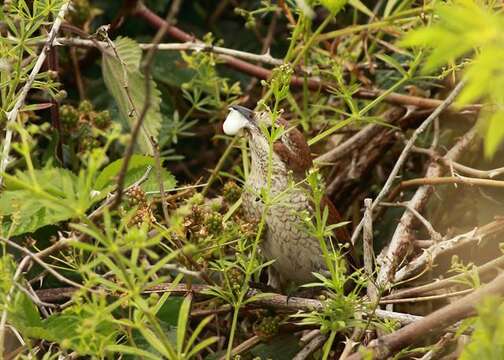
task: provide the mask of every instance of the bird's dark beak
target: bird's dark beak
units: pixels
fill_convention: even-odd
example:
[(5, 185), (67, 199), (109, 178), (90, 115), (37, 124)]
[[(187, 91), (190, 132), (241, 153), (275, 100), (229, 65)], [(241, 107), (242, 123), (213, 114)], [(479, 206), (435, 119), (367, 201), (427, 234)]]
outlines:
[(253, 123), (254, 121), (254, 112), (251, 110), (245, 107), (238, 105), (233, 105), (229, 108), (238, 112), (242, 115), (249, 121)]

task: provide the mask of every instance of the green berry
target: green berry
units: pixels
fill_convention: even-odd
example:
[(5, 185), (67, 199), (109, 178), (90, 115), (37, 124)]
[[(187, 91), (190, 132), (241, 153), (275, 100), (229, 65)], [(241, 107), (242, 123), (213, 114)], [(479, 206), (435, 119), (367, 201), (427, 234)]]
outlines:
[(100, 112), (96, 114), (93, 121), (97, 128), (103, 129), (107, 128), (110, 124), (112, 119), (109, 111), (105, 110)]
[(59, 102), (67, 98), (68, 97), (68, 93), (64, 90), (60, 90), (54, 95), (54, 99)]
[(238, 293), (242, 287), (244, 279), (243, 273), (238, 269), (233, 267), (228, 272), (228, 277), (230, 284), (231, 289), (234, 293)]
[(73, 106), (69, 105), (62, 105), (59, 109), (60, 119), (64, 127), (69, 128), (74, 128), (77, 124), (79, 120), (79, 114), (78, 112)]
[(92, 110), (93, 112), (93, 107), (92, 103), (88, 100), (84, 100), (79, 104), (79, 108), (78, 110), (86, 115), (88, 115)]
[(206, 219), (206, 226), (208, 229), (209, 234), (216, 235), (217, 235), (222, 232), (223, 228), (223, 217), (220, 213), (215, 212), (208, 214), (208, 215)]
[(224, 185), (223, 194), (224, 197), (227, 202), (231, 204), (237, 202), (241, 195), (241, 190), (239, 186), (234, 182), (233, 181), (229, 181)]
[(255, 332), (262, 340), (266, 340), (270, 339), (278, 333), (279, 327), (279, 321), (277, 317), (264, 317), (261, 321), (255, 328)]

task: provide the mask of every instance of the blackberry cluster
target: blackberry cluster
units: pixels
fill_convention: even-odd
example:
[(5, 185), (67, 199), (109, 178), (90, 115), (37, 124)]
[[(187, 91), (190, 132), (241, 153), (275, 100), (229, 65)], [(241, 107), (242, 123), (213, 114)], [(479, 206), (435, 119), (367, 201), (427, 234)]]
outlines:
[(243, 274), (239, 269), (232, 267), (228, 272), (228, 277), (230, 284), (231, 289), (234, 293), (238, 293), (240, 290), (243, 284), (244, 278)]
[(259, 324), (255, 326), (254, 330), (257, 336), (259, 336), (263, 340), (269, 340), (278, 333), (279, 327), (279, 321), (278, 317), (270, 316), (263, 318)]
[(230, 204), (237, 202), (241, 195), (241, 188), (233, 181), (229, 181), (224, 184), (223, 193), (223, 195), (226, 201)]
[(60, 119), (62, 124), (63, 136), (67, 139), (67, 144), (73, 147), (76, 152), (84, 152), (92, 149), (101, 146), (100, 137), (99, 133), (92, 130), (96, 129), (105, 130), (112, 124), (112, 118), (108, 110), (98, 112), (93, 110), (93, 106), (90, 101), (84, 99), (77, 108), (71, 105), (64, 105), (60, 106)]
[(136, 207), (136, 211), (129, 223), (130, 226), (140, 226), (145, 222), (149, 223), (153, 221), (154, 217), (150, 206), (147, 200), (146, 194), (141, 187), (136, 185), (128, 190), (125, 194), (126, 206), (128, 210)]
[(73, 129), (77, 126), (79, 119), (79, 111), (72, 106), (68, 105), (62, 105), (59, 110), (60, 114), (60, 119), (63, 126), (65, 130)]
[(87, 100), (83, 100), (76, 109), (73, 105), (64, 105), (60, 106), (60, 118), (64, 126), (64, 128), (68, 133), (73, 134), (78, 133), (81, 129), (82, 126), (86, 125), (90, 127), (95, 127), (101, 129), (106, 129), (111, 124), (112, 120), (111, 114), (108, 110), (100, 111), (95, 111), (91, 102)]
[(129, 208), (133, 208), (133, 207), (137, 206), (141, 207), (147, 204), (147, 198), (146, 194), (140, 186), (136, 185), (128, 189), (125, 193)]
[(223, 217), (220, 213), (216, 212), (212, 212), (207, 215), (205, 221), (205, 225), (210, 235), (216, 235), (220, 234), (223, 230), (224, 229), (223, 224)]

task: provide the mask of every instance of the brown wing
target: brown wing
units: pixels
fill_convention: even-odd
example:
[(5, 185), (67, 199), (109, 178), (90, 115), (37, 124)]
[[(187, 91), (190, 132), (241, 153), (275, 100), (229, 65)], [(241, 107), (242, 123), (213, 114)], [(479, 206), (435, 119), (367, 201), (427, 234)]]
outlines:
[[(282, 118), (276, 120), (287, 129), (286, 138), (288, 145), (282, 141), (278, 141), (273, 145), (273, 149), (278, 156), (286, 163), (287, 168), (300, 176), (305, 177), (307, 172), (313, 165), (310, 149), (308, 144), (303, 135), (298, 129), (294, 128), (289, 129), (288, 121)], [(350, 260), (353, 266), (358, 267), (360, 262), (350, 241), (350, 235), (346, 227), (342, 226), (335, 229), (335, 234), (337, 241), (341, 244), (348, 244), (349, 248), (348, 254), (350, 255)], [(330, 199), (324, 195), (320, 205), (322, 209), (327, 207), (329, 212), (328, 221), (328, 225), (339, 223), (343, 221), (342, 217)]]
[(287, 168), (295, 173), (303, 174), (312, 167), (312, 159), (309, 146), (301, 132), (295, 128), (289, 128), (289, 124), (287, 120), (281, 118), (276, 121), (280, 124), (283, 125), (287, 132), (284, 136), (285, 139), (276, 141), (273, 145), (273, 149), (275, 152), (287, 166)]
[[(360, 261), (357, 255), (354, 247), (351, 242), (351, 236), (345, 225), (335, 229), (334, 233), (336, 238), (339, 243), (343, 245), (348, 244), (348, 254), (351, 262), (354, 267), (360, 267)], [(343, 219), (339, 212), (336, 208), (332, 201), (325, 195), (322, 199), (320, 206), (323, 210), (326, 206), (328, 209), (329, 217), (328, 215), (327, 225), (335, 224), (343, 222)]]

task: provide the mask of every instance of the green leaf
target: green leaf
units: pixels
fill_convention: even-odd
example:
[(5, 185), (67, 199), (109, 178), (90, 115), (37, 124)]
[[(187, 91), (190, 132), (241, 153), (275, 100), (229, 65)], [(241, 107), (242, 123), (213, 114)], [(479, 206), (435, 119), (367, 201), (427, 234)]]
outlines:
[(372, 18), (376, 15), (365, 5), (359, 0), (349, 0), (348, 3), (356, 9), (360, 11), (370, 17)]
[(496, 151), (501, 142), (504, 138), (504, 110), (497, 111), (488, 118), (488, 127), (485, 138), (484, 145), (485, 156), (491, 157)]
[(380, 59), (387, 64), (398, 71), (401, 75), (406, 75), (406, 71), (404, 69), (398, 61), (392, 57), (385, 54), (377, 54), (376, 57)]
[[(206, 317), (198, 324), (198, 325), (187, 342), (185, 348), (185, 352), (190, 354), (189, 355), (188, 357), (191, 357), (192, 352), (188, 353), (191, 349), (196, 350), (193, 346), (194, 343), (200, 334), (206, 326), (214, 317), (215, 316), (211, 315)], [(215, 340), (210, 342), (210, 344), (214, 342)], [(194, 353), (194, 354), (198, 352), (199, 350), (195, 352)], [(205, 346), (201, 348), (202, 349), (208, 345)], [(207, 341), (209, 340), (211, 339), (207, 339)]]
[(388, 17), (392, 12), (392, 11), (397, 4), (398, 4), (398, 0), (388, 0), (386, 5), (385, 8), (383, 16), (386, 17)]
[(33, 232), (44, 226), (67, 220), (77, 215), (77, 210), (85, 211), (100, 197), (92, 198), (90, 193), (86, 194), (84, 189), (80, 188), (78, 177), (70, 171), (59, 168), (47, 168), (45, 169), (34, 170), (34, 178), (39, 189), (34, 189), (35, 185), (28, 172), (17, 172), (15, 176), (5, 175), (5, 182), (6, 188), (0, 197), (0, 216), (8, 216), (2, 223), (2, 229), (5, 234), (13, 224), (14, 228), (10, 235), (17, 235), (29, 232)]
[(335, 14), (339, 12), (346, 4), (349, 0), (320, 0), (321, 5), (322, 5), (328, 9), (331, 13)]
[(211, 337), (205, 339), (193, 347), (192, 347), (188, 353), (187, 358), (191, 358), (197, 354), (204, 349), (208, 347), (213, 344), (219, 340), (219, 337), (215, 336), (211, 336)]
[(179, 311), (178, 323), (177, 328), (177, 353), (180, 354), (182, 353), (185, 340), (186, 329), (189, 318), (189, 314), (191, 305), (191, 296), (186, 296), (183, 301)]
[(180, 308), (184, 298), (182, 297), (169, 296), (164, 302), (156, 313), (156, 317), (165, 323), (175, 327), (177, 325), (177, 321), (179, 314)]
[(144, 350), (138, 348), (125, 345), (110, 345), (106, 347), (106, 350), (110, 352), (123, 354), (134, 355), (140, 358), (152, 359), (153, 360), (159, 360), (163, 358), (161, 357)]
[(42, 323), (40, 315), (37, 307), (25, 293), (21, 292), (17, 292), (12, 303), (12, 306), (9, 310), (9, 319), (15, 327), (22, 331), (24, 329), (32, 327), (41, 327)]
[[(109, 91), (114, 98), (118, 106), (121, 119), (131, 127), (135, 124), (139, 116), (146, 101), (145, 84), (145, 77), (139, 72), (139, 67), (141, 55), (141, 50), (138, 44), (134, 40), (127, 38), (119, 38), (114, 42), (119, 60), (112, 49), (103, 52), (102, 61), (102, 70), (104, 81)], [(148, 80), (151, 82), (150, 107), (144, 119), (143, 124), (138, 139), (138, 145), (141, 152), (149, 154), (153, 154), (153, 149), (149, 137), (153, 137), (157, 142), (162, 119), (160, 111), (161, 95), (154, 81)]]
[(151, 346), (158, 352), (164, 356), (168, 358), (171, 358), (170, 354), (158, 337), (149, 329), (145, 327), (140, 327), (140, 331), (142, 335), (148, 343)]
[[(140, 187), (145, 191), (155, 191), (159, 190), (156, 167), (156, 162), (153, 157), (141, 155), (133, 155), (130, 160), (125, 179), (125, 186), (130, 186), (141, 178), (145, 173), (149, 165), (152, 169), (146, 181)], [(94, 185), (96, 190), (101, 191), (106, 189), (111, 186), (115, 185), (117, 181), (117, 177), (122, 166), (123, 159), (120, 159), (113, 162), (104, 168), (97, 178)], [(163, 168), (161, 172), (165, 191), (176, 187), (176, 180), (170, 172)]]

